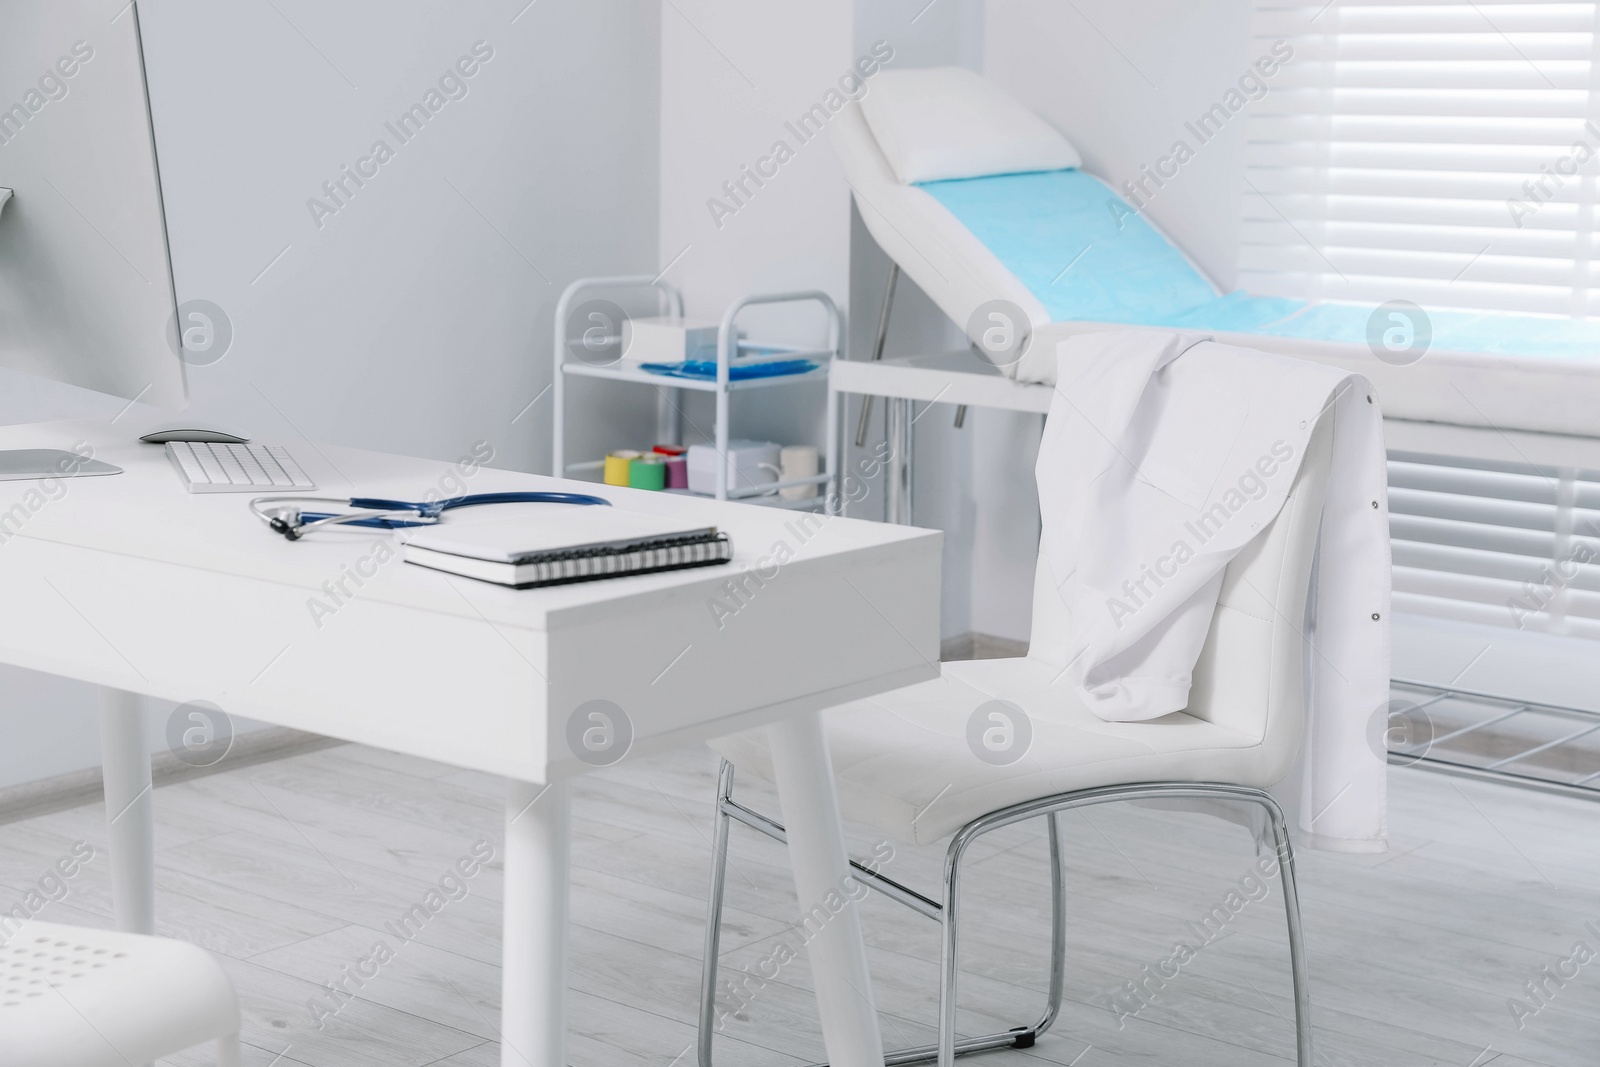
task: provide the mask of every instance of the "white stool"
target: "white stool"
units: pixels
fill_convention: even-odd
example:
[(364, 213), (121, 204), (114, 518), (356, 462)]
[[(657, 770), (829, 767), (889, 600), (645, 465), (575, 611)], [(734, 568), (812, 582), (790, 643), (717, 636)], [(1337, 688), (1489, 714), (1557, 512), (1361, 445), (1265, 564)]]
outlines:
[(183, 941), (40, 922), (27, 922), (0, 949), (0, 1063), (20, 1067), (122, 1067), (147, 1063), (209, 1041), (218, 1041), (217, 1067), (240, 1067), (239, 1010), (231, 981), (214, 959), (202, 949)]

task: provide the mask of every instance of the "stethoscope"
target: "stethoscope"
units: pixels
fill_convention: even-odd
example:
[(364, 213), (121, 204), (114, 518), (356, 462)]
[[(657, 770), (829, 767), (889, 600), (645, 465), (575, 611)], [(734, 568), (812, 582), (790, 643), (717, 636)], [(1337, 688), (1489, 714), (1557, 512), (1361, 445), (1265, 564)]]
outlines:
[[(318, 528), (336, 525), (386, 529), (436, 525), (446, 510), (487, 504), (542, 503), (610, 506), (608, 500), (593, 495), (559, 492), (502, 492), (466, 495), (429, 502), (409, 502), (375, 498), (346, 498), (295, 496), (265, 496), (250, 500), (251, 511), (274, 531), (293, 541)], [(338, 505), (357, 510), (341, 512), (303, 510), (303, 504)]]

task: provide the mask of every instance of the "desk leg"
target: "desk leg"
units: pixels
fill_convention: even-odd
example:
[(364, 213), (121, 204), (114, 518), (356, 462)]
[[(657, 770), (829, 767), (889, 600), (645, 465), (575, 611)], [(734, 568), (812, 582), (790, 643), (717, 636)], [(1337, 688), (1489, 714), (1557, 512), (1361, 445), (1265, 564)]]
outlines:
[[(831, 915), (808, 944), (826, 1049), (831, 1067), (884, 1067), (883, 1047), (870, 982), (859, 914), (845, 893), (848, 859), (840, 820), (833, 773), (818, 712), (793, 716), (769, 728), (770, 742), (798, 897), (803, 915), (818, 906)], [(829, 897), (846, 901), (838, 912), (828, 910)]]
[(134, 694), (105, 688), (101, 712), (101, 741), (104, 790), (110, 840), (110, 858), (117, 927), (125, 933), (154, 934), (154, 808), (150, 756), (144, 732), (140, 699)]
[(567, 944), (570, 842), (570, 788), (564, 781), (547, 786), (511, 781), (508, 786), (504, 862), (504, 903), (501, 1048), (501, 1067), (566, 1067)]

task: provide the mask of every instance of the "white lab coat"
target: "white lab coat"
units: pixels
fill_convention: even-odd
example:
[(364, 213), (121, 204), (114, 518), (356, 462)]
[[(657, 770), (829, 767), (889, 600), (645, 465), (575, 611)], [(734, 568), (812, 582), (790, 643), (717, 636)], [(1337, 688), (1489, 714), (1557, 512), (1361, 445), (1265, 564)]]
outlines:
[(1382, 851), (1386, 834), (1384, 764), (1372, 750), (1372, 723), (1388, 701), (1390, 566), (1385, 455), (1376, 393), (1366, 378), (1329, 366), (1211, 342), (1207, 335), (1118, 329), (1078, 336), (1059, 345), (1057, 383), (1036, 469), (1043, 523), (1042, 544), (1070, 616), (1067, 679), (1094, 713), (1111, 722), (1149, 719), (1183, 709), (1228, 563), (1280, 511), (1318, 417), (1333, 407), (1334, 446), (1318, 550), (1308, 728), (1293, 795), (1280, 797), (1314, 845), (1347, 851)]

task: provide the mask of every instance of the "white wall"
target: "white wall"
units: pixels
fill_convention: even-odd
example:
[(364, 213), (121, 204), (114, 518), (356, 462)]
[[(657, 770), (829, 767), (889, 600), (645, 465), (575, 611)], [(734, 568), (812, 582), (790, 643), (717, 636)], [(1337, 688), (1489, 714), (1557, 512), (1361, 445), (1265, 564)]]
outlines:
[[(850, 42), (850, 0), (817, 0), (804, 4), (752, 4), (723, 0), (661, 0), (661, 42), (659, 246), (667, 280), (683, 290), (689, 315), (717, 319), (732, 300), (752, 292), (822, 289), (844, 308), (848, 303), (848, 189), (824, 134), (803, 141), (786, 126), (822, 100), (855, 59)], [(822, 443), (823, 386), (746, 393), (734, 399), (733, 434), (786, 443)], [(808, 343), (824, 341), (825, 318), (818, 308), (753, 312), (740, 320), (753, 338)], [(772, 151), (781, 140), (794, 155), (759, 187), (746, 180), (746, 193), (730, 197), (722, 187)], [(680, 394), (687, 442), (707, 440), (714, 431), (712, 399), (702, 394)], [(707, 203), (715, 198), (736, 213), (716, 218)]]
[[(665, 259), (680, 258), (666, 276), (683, 289), (691, 312), (719, 314), (729, 301), (754, 289), (822, 288), (842, 301), (846, 294), (848, 189), (825, 136), (802, 143), (786, 125), (824, 97), (856, 57), (851, 47), (851, 4), (845, 0), (821, 0), (803, 5), (755, 5), (724, 0), (663, 0), (661, 23), (660, 249)], [(782, 140), (794, 150), (794, 157), (739, 207), (721, 188)], [(706, 205), (713, 197), (734, 205), (738, 213), (717, 221)]]
[(854, 7), (854, 46), (857, 53), (865, 52), (878, 40), (890, 41), (896, 51), (894, 65), (898, 67), (919, 67), (941, 65), (958, 65), (979, 71), (983, 60), (985, 9), (984, 0), (939, 0), (931, 4), (926, 0), (856, 0)]
[[(564, 284), (578, 275), (650, 270), (656, 266), (656, 5), (645, 0), (582, 4), (458, 0), (447, 6), (416, 0), (328, 5), (309, 0), (231, 6), (197, 0), (159, 0), (145, 14), (145, 41), (180, 301), (199, 296), (219, 303), (235, 321), (235, 346), (222, 362), (193, 372), (194, 407), (267, 435), (321, 439), (453, 460), (487, 438), (502, 465), (543, 470), (548, 457), (549, 397), (517, 419), (550, 380), (549, 338), (554, 302)], [(405, 145), (385, 128), (481, 40), (494, 54), (467, 83), (468, 95), (447, 104)], [(306, 203), (345, 165), (354, 165), (381, 138), (396, 154), (319, 230)]]
[[(532, 4), (519, 0), (373, 0), (337, 5), (297, 0), (222, 5), (208, 0), (143, 0), (140, 9), (179, 301), (201, 297), (219, 304), (234, 322), (234, 346), (218, 364), (192, 371), (193, 413), (290, 446), (304, 437), (453, 460), (480, 439), (495, 445), (496, 465), (544, 471), (549, 455), (550, 397), (522, 410), (549, 384), (552, 308), (573, 276), (657, 270), (658, 0)], [(16, 671), (1, 671), (0, 786), (97, 763), (93, 690)], [(495, 54), (469, 81), (467, 96), (447, 103), (408, 145), (383, 129), (481, 39)], [(0, 418), (22, 422), (120, 406), (41, 384), (10, 389), (0, 381)], [(305, 202), (345, 164), (354, 164), (382, 137), (396, 153), (319, 231)], [(653, 411), (647, 397), (614, 400), (589, 419), (588, 431), (601, 439)]]
[[(1088, 170), (1119, 185), (1166, 154), (1180, 135), (1194, 142), (1182, 126), (1219, 99), (1249, 65), (1251, 4), (1238, 0), (1077, 0), (1069, 5), (1040, 0), (987, 0), (984, 63), (986, 76), (1039, 112), (1078, 146)], [(1147, 214), (1224, 287), (1233, 286), (1238, 245), (1245, 121), (1242, 113), (1205, 145), (1152, 200)]]

